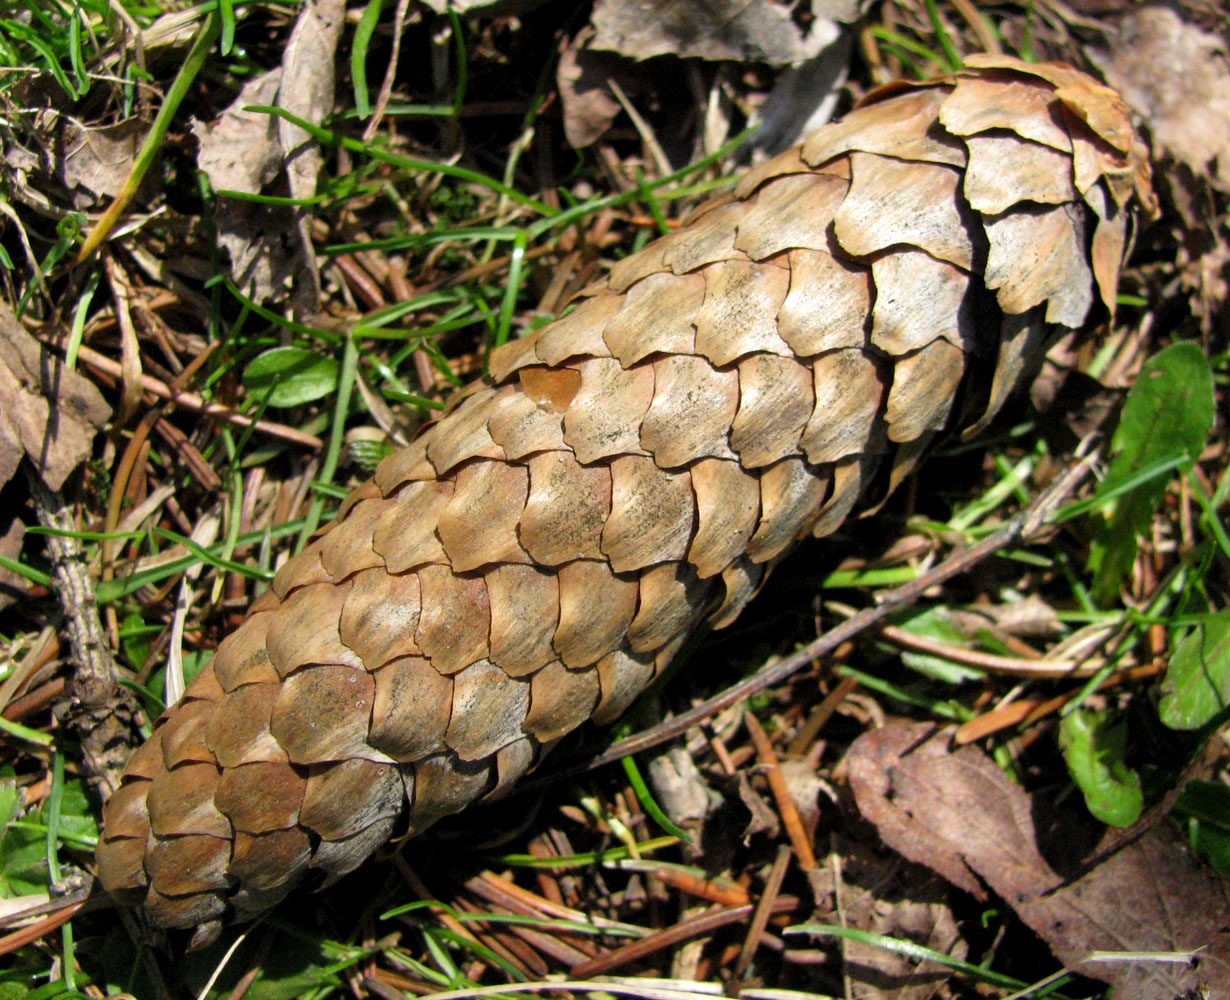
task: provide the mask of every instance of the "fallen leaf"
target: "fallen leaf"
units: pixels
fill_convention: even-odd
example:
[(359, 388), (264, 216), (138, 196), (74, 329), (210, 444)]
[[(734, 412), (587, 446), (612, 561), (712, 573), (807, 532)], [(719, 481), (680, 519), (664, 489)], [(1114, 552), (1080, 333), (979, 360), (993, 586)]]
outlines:
[(1108, 83), (1119, 91), (1130, 106), (1147, 120), (1156, 146), (1224, 190), (1230, 190), (1230, 69), (1223, 40), (1185, 22), (1171, 6), (1148, 4), (1133, 10), (1120, 20), (1108, 50), (1090, 50), (1089, 55), (1104, 74)]
[[(969, 950), (947, 900), (949, 893), (945, 882), (922, 865), (902, 865), (900, 859), (857, 837), (838, 834), (832, 844), (832, 855), (806, 874), (822, 914), (839, 906), (844, 927), (908, 941), (964, 961)], [(843, 939), (840, 944), (852, 997), (862, 1000), (927, 1000), (936, 996), (938, 987), (952, 978), (949, 970), (859, 939)], [(831, 916), (820, 922), (832, 923)]]
[(607, 86), (610, 79), (618, 76), (622, 87), (627, 73), (626, 62), (613, 53), (595, 51), (587, 47), (593, 36), (593, 28), (586, 26), (567, 46), (561, 54), (557, 71), (557, 83), (563, 108), (563, 122), (566, 139), (575, 148), (584, 148), (596, 142), (609, 128), (623, 108)]
[[(199, 139), (198, 166), (208, 177), (213, 190), (262, 193), (279, 176), (282, 158), (274, 124), (270, 115), (243, 110), (250, 105), (270, 105), (275, 101), (283, 70), (276, 69), (245, 84), (237, 98), (213, 124), (194, 123), (193, 130)], [(216, 200), (215, 223), (219, 243), (230, 257), (232, 278), (239, 287), (260, 302), (274, 297), (306, 264), (302, 249), (285, 236), (297, 232), (294, 224), (295, 208), (222, 196)]]
[(720, 797), (709, 788), (688, 751), (682, 747), (674, 747), (650, 760), (648, 770), (651, 783), (657, 800), (673, 823), (690, 831), (697, 831), (720, 802)]
[(149, 125), (135, 117), (105, 126), (88, 126), (52, 108), (39, 109), (30, 134), (38, 137), (39, 146), (31, 149), (10, 141), (4, 153), (5, 165), (14, 172), (14, 182), (10, 187), (15, 196), (37, 207), (68, 206), (84, 212), (119, 194), (130, 171), (138, 148)]
[[(971, 745), (949, 752), (952, 730), (916, 723), (894, 723), (857, 739), (846, 757), (850, 783), (861, 813), (875, 825), (884, 843), (911, 860), (929, 866), (981, 900), (987, 898), (983, 883), (1014, 908), (1021, 920), (1043, 938), (1063, 965), (1112, 985), (1113, 1000), (1194, 995), (1225, 996), (1230, 990), (1230, 905), (1224, 884), (1199, 862), (1168, 827), (1157, 827), (1072, 882), (1063, 878), (1046, 862), (1038, 847), (1034, 816), (1043, 806), (1012, 781), (982, 751)], [(1201, 949), (1192, 964), (1151, 961), (1085, 961), (1090, 952), (1183, 952)]]
[[(755, 0), (598, 0), (591, 19), (597, 33), (592, 48), (614, 51), (638, 60), (667, 55), (706, 59), (761, 62), (776, 66), (792, 65), (814, 57), (835, 38), (835, 25), (824, 17), (816, 16), (805, 31), (793, 21), (790, 6)], [(843, 5), (838, 13), (847, 12)]]
[[(211, 124), (197, 123), (192, 127), (199, 141), (198, 166), (208, 176), (212, 189), (304, 199), (313, 196), (322, 159), (318, 148), (303, 130), (269, 114), (244, 111), (251, 105), (275, 105), (318, 125), (333, 108), (333, 61), (344, 18), (344, 4), (339, 0), (314, 0), (303, 8), (283, 56), (283, 66), (247, 83), (219, 119)], [(315, 313), (320, 296), (318, 268), (309, 235), (310, 211), (303, 206), (274, 205), (223, 196), (218, 199), (215, 220), (219, 243), (229, 253), (233, 281), (256, 301), (282, 298), (289, 288), (296, 315), (305, 316)]]
[[(24, 597), (28, 585), (26, 579), (19, 574), (0, 566), (0, 611)], [(20, 519), (13, 516), (0, 539), (0, 556), (15, 560), (20, 553), (25, 531), (25, 525)]]
[[(345, 21), (345, 0), (308, 0), (295, 25), (283, 57), (279, 105), (299, 118), (319, 124), (332, 109), (334, 101), (334, 57)], [(277, 123), (279, 142), (283, 151), (291, 198), (306, 199), (314, 195), (323, 156), (318, 146), (303, 129), (280, 118)], [(298, 315), (315, 314), (320, 300), (319, 275), (311, 240), (310, 219), (307, 212), (298, 212), (295, 221), (307, 266), (302, 273), (303, 281), (296, 283), (294, 295)]]
[(95, 385), (68, 368), (24, 330), (6, 304), (0, 302), (0, 486), (14, 475), (23, 455), (28, 457), (49, 489), (59, 490), (70, 473), (90, 455), (93, 437), (110, 416), (110, 410)]
[(736, 775), (736, 786), (738, 798), (751, 815), (742, 833), (742, 837), (745, 844), (756, 834), (767, 833), (770, 838), (776, 838), (780, 831), (780, 822), (776, 813), (752, 786), (745, 771), (741, 770)]

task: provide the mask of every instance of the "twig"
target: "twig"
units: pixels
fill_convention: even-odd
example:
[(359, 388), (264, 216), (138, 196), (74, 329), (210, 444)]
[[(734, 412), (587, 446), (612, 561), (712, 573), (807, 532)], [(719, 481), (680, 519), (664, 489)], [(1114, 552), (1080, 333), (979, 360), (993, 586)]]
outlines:
[[(683, 920), (661, 931), (656, 932), (571, 970), (570, 975), (578, 980), (605, 974), (692, 938), (708, 935), (721, 927), (744, 922), (752, 915), (754, 908), (751, 903), (739, 906), (712, 909), (694, 918)], [(794, 911), (800, 902), (796, 897), (778, 896), (771, 906), (771, 914)]]
[(999, 673), (1031, 678), (1061, 679), (1070, 677), (1085, 678), (1092, 676), (1105, 667), (1106, 659), (1099, 657), (1080, 659), (1042, 659), (1030, 660), (967, 649), (945, 642), (909, 632), (896, 626), (883, 626), (879, 632), (883, 638), (902, 648), (936, 656), (954, 663), (971, 666), (992, 673)]
[(31, 494), (40, 524), (54, 530), (46, 537), (58, 585), (58, 597), (65, 616), (75, 667), (69, 688), (73, 704), (68, 720), (78, 732), (84, 760), (92, 776), (99, 782), (104, 799), (118, 786), (119, 778), (131, 748), (131, 723), (138, 711), (130, 695), (116, 684), (115, 662), (99, 616), (94, 587), (86, 567), (87, 559), (78, 540), (70, 534), (79, 529), (61, 491), (49, 489), (34, 469), (26, 468)]
[[(762, 943), (764, 932), (781, 888), (790, 861), (790, 848), (783, 844), (779, 848), (774, 864), (770, 872), (764, 892), (756, 907), (734, 969), (733, 979), (737, 982), (742, 980), (756, 951)], [(811, 867), (815, 867), (813, 858)]]
[(78, 902), (53, 913), (37, 923), (0, 938), (0, 955), (7, 954), (39, 939), (51, 931), (68, 922), (85, 904)]
[(801, 867), (805, 870), (814, 869), (816, 863), (810, 840), (806, 833), (804, 826), (783, 774), (776, 754), (759, 720), (749, 711), (745, 711), (744, 720), (757, 752), (760, 763), (767, 771), (767, 777), (782, 820)]
[[(952, 737), (954, 745), (959, 746), (978, 741), (1000, 730), (1016, 725), (1029, 726), (1065, 706), (1081, 694), (1083, 688), (1079, 688), (1047, 699), (1030, 698), (1011, 702), (977, 717), (961, 725)], [(1126, 681), (1142, 680), (1156, 676), (1164, 668), (1157, 664), (1148, 664), (1118, 671), (1108, 677), (1099, 685), (1098, 690), (1105, 690)]]

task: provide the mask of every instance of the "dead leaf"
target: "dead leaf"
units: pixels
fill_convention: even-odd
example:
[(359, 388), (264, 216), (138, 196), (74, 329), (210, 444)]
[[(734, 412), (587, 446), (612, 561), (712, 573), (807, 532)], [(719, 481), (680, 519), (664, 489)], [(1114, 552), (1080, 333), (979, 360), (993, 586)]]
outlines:
[(68, 205), (77, 210), (88, 210), (117, 195), (129, 174), (138, 148), (148, 127), (146, 123), (135, 117), (105, 126), (88, 126), (52, 108), (41, 108), (28, 134), (38, 137), (38, 149), (25, 148), (11, 141), (4, 152), (5, 163), (16, 174), (11, 189), (17, 197), (39, 208)]
[(776, 838), (780, 831), (780, 822), (776, 812), (752, 786), (745, 770), (739, 770), (736, 776), (736, 786), (738, 798), (751, 815), (741, 835), (746, 844), (756, 834), (767, 833), (770, 838)]
[[(279, 176), (282, 158), (275, 134), (274, 119), (267, 115), (243, 110), (250, 105), (269, 105), (275, 101), (282, 72), (279, 68), (249, 82), (217, 121), (209, 125), (195, 122), (193, 129), (199, 140), (198, 166), (207, 176), (214, 191), (234, 190), (249, 193), (273, 193), (265, 189)], [(234, 283), (259, 302), (278, 294), (306, 264), (294, 221), (296, 209), (288, 206), (270, 205), (222, 196), (216, 201), (215, 222), (219, 243), (229, 256)]]
[(586, 47), (593, 36), (593, 28), (586, 26), (567, 46), (561, 54), (557, 72), (557, 83), (563, 108), (563, 122), (566, 139), (575, 148), (584, 148), (595, 142), (606, 132), (620, 112), (622, 107), (609, 88), (608, 81), (613, 77), (626, 75), (626, 62), (614, 54), (594, 51)]
[(853, 44), (853, 34), (832, 23), (832, 38), (817, 55), (783, 71), (753, 117), (752, 122), (760, 127), (748, 143), (752, 149), (774, 156), (800, 141), (805, 135), (828, 123), (832, 117), (842, 88), (847, 80)]
[[(815, 17), (805, 32), (793, 21), (790, 6), (755, 0), (598, 0), (591, 19), (597, 33), (592, 48), (614, 51), (638, 60), (664, 55), (706, 59), (761, 62), (776, 66), (792, 65), (814, 57), (836, 37), (836, 25), (822, 16)], [(837, 11), (844, 14), (848, 8), (842, 4)]]
[[(283, 73), (279, 96), (279, 105), (298, 117), (318, 125), (332, 109), (334, 100), (334, 57), (345, 21), (345, 0), (309, 0), (301, 12), (283, 56)], [(314, 195), (323, 157), (319, 148), (306, 131), (280, 118), (277, 123), (278, 137), (284, 156), (291, 198), (306, 199)], [(302, 276), (306, 281), (295, 286), (296, 311), (300, 315), (315, 314), (320, 297), (319, 275), (311, 240), (309, 215), (299, 211), (295, 222), (307, 265)]]
[[(1060, 962), (1086, 975), (1111, 983), (1116, 1000), (1193, 995), (1225, 996), (1230, 988), (1230, 901), (1221, 882), (1199, 863), (1167, 828), (1155, 829), (1073, 882), (1066, 880), (1049, 865), (1038, 849), (1034, 816), (1041, 806), (1001, 771), (988, 756), (972, 745), (950, 752), (951, 729), (939, 731), (927, 724), (895, 723), (860, 737), (846, 756), (850, 783), (862, 814), (876, 825), (883, 842), (909, 859), (929, 866), (982, 900), (986, 897), (982, 882), (1013, 907), (1022, 920), (1045, 940)], [(1146, 961), (1084, 962), (1090, 951), (1170, 952), (1202, 949), (1193, 966)]]
[(1035, 593), (1001, 604), (978, 604), (965, 609), (949, 609), (948, 614), (955, 625), (967, 636), (975, 637), (990, 626), (1012, 636), (1029, 637), (1043, 637), (1056, 635), (1063, 631), (1063, 626), (1054, 609)]
[(687, 750), (682, 747), (674, 747), (650, 760), (649, 775), (657, 799), (671, 820), (677, 825), (690, 830), (698, 830), (720, 802), (720, 798), (708, 787)]
[[(28, 584), (23, 576), (0, 566), (0, 611), (24, 597)], [(7, 528), (0, 537), (0, 556), (13, 560), (17, 559), (21, 551), (26, 526), (18, 517), (12, 516)]]
[(0, 302), (0, 486), (12, 477), (24, 453), (29, 458), (50, 490), (59, 490), (70, 473), (90, 455), (93, 437), (110, 416), (110, 410), (95, 385), (68, 368), (24, 330), (6, 304)]
[[(830, 856), (806, 873), (819, 909), (818, 922), (831, 923), (838, 910), (846, 927), (913, 942), (962, 960), (969, 951), (948, 902), (949, 888), (943, 880), (924, 866), (905, 863), (898, 857), (883, 851), (873, 839), (842, 832), (833, 836)], [(938, 995), (936, 990), (952, 976), (947, 969), (862, 941), (843, 939), (840, 944), (851, 996), (863, 1000), (928, 1000)]]
[(1146, 5), (1131, 11), (1120, 22), (1107, 51), (1091, 50), (1089, 55), (1132, 108), (1148, 121), (1155, 145), (1192, 169), (1197, 176), (1206, 176), (1221, 190), (1230, 190), (1230, 69), (1223, 40), (1185, 22), (1170, 6)]
[[(315, 0), (303, 8), (284, 53), (282, 66), (249, 82), (217, 121), (192, 127), (199, 140), (198, 165), (215, 189), (304, 199), (313, 195), (322, 159), (318, 148), (303, 130), (277, 117), (243, 110), (250, 105), (276, 105), (310, 122), (320, 123), (333, 106), (334, 57), (343, 22), (344, 4), (339, 0)], [(219, 198), (215, 220), (219, 241), (230, 256), (233, 281), (257, 301), (282, 298), (289, 286), (296, 315), (314, 315), (319, 299), (319, 275), (309, 233), (310, 213), (302, 206), (271, 205), (225, 197)]]

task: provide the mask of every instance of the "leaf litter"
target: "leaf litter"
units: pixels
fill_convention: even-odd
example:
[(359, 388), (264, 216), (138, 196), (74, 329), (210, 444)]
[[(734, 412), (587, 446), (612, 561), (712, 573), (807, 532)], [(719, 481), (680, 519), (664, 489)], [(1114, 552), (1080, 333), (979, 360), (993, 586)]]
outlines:
[(112, 412), (94, 383), (73, 370), (26, 331), (6, 304), (0, 302), (0, 487), (12, 478), (23, 456), (29, 460), (49, 489), (59, 490), (73, 470), (90, 457), (94, 436), (104, 425)]
[[(334, 104), (333, 74), (321, 69), (332, 66), (344, 19), (344, 4), (338, 0), (310, 0), (300, 12), (279, 67), (247, 83), (216, 122), (193, 124), (199, 143), (197, 161), (214, 191), (233, 191), (253, 196), (272, 195), (301, 202), (313, 198), (324, 156), (302, 128), (265, 111), (251, 111), (250, 106), (275, 106), (318, 126)], [(311, 216), (306, 206), (221, 196), (215, 218), (219, 243), (230, 256), (232, 280), (258, 303), (281, 298), (288, 288), (296, 317), (306, 320), (317, 313), (320, 297), (319, 270), (309, 230)]]
[[(1224, 881), (1199, 863), (1165, 824), (1153, 827), (1089, 871), (1080, 871), (1080, 856), (1071, 849), (1082, 840), (1071, 820), (1057, 819), (1046, 831), (1051, 842), (1057, 844), (1065, 874), (1060, 874), (1039, 850), (1040, 817), (1049, 813), (1049, 804), (1039, 796), (1031, 796), (976, 747), (949, 748), (952, 731), (921, 723), (896, 722), (860, 737), (850, 748), (845, 762), (856, 803), (886, 844), (914, 862), (929, 867), (978, 899), (987, 900), (989, 889), (1045, 940), (1066, 967), (1113, 985), (1113, 996), (1125, 1000), (1149, 996), (1179, 996), (1202, 990), (1212, 997), (1230, 991), (1230, 903)], [(1190, 964), (1154, 960), (1148, 953), (1192, 953)], [(1091, 952), (1128, 952), (1122, 961), (1086, 961)]]

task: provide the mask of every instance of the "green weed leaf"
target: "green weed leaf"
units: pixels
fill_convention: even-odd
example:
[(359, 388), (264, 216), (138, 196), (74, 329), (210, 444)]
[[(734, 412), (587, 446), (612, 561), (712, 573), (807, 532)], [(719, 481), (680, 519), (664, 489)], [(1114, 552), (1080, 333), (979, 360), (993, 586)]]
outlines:
[(334, 394), (338, 386), (340, 365), (336, 360), (306, 349), (293, 347), (277, 347), (259, 354), (247, 367), (243, 375), (243, 383), (250, 393), (262, 398), (267, 394), (270, 407), (289, 408)]
[[(1194, 343), (1178, 343), (1166, 348), (1145, 363), (1135, 386), (1128, 395), (1112, 444), (1114, 459), (1097, 495), (1107, 498), (1119, 492), (1123, 485), (1149, 468), (1186, 455), (1183, 467), (1190, 467), (1204, 444), (1214, 419), (1213, 383), (1208, 361), (1202, 349)], [(1137, 536), (1145, 530), (1166, 489), (1168, 477), (1160, 475), (1141, 481), (1106, 505), (1107, 519), (1091, 546), (1089, 568), (1094, 574), (1094, 598), (1104, 606), (1113, 601), (1124, 577), (1129, 573), (1137, 553)]]
[(1098, 820), (1117, 827), (1127, 827), (1139, 817), (1144, 802), (1139, 777), (1124, 761), (1127, 744), (1127, 728), (1125, 722), (1113, 723), (1103, 714), (1079, 709), (1066, 716), (1061, 722), (1060, 743), (1070, 774), (1083, 793), (1088, 809)]
[(1162, 722), (1172, 729), (1191, 730), (1203, 726), (1230, 704), (1230, 610), (1224, 610), (1188, 631), (1178, 643), (1171, 657), (1169, 668), (1163, 681), (1159, 712)]

